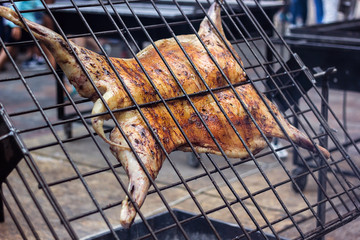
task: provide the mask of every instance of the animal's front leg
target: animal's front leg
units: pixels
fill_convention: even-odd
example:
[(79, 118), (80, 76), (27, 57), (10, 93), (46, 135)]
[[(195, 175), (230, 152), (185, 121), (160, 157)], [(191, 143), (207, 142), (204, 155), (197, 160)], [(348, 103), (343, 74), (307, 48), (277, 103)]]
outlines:
[[(147, 171), (152, 179), (156, 178), (164, 160), (164, 155), (153, 137), (143, 121), (137, 111), (129, 111), (118, 116), (117, 119), (121, 127)], [(112, 144), (111, 149), (116, 158), (120, 161), (127, 173), (129, 180), (128, 190), (133, 201), (140, 207), (142, 206), (150, 186), (150, 180), (142, 167), (131, 150), (124, 150), (124, 148), (113, 145)], [(128, 198), (127, 196), (122, 202), (120, 216), (120, 222), (123, 227), (128, 228), (131, 224), (136, 216), (136, 212), (135, 208)], [(128, 146), (125, 139), (117, 128), (114, 128), (110, 135), (110, 140), (120, 146)]]
[[(106, 142), (112, 146), (115, 146), (121, 149), (131, 149), (126, 145), (120, 145), (116, 143), (113, 141), (107, 139), (103, 128), (104, 122), (108, 117), (109, 119), (109, 115), (105, 114), (107, 115), (100, 115), (92, 118), (91, 120), (93, 128), (98, 135)], [(116, 103), (116, 98), (115, 94), (111, 91), (107, 91), (102, 97), (110, 109), (115, 108), (114, 103)], [(102, 100), (99, 98), (94, 104), (94, 106), (92, 110), (92, 115), (94, 115), (98, 114), (105, 113), (107, 110)]]

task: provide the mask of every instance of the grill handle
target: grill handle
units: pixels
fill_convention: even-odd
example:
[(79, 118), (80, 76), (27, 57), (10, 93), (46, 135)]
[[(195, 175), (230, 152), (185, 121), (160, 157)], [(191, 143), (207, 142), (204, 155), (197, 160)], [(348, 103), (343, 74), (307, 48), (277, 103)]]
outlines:
[(2, 104), (0, 104), (0, 185), (4, 182), (6, 178), (12, 171), (17, 165), (24, 156), (24, 153), (27, 152), (25, 147), (17, 133), (17, 130), (13, 126), (8, 115), (5, 110)]
[(19, 137), (17, 134), (16, 130), (11, 123), (9, 117), (4, 108), (2, 104), (0, 104), (0, 194), (0, 222), (5, 222), (3, 201), (2, 196), (4, 195), (1, 193), (2, 189), (2, 185), (7, 177), (13, 170), (24, 156), (26, 150)]

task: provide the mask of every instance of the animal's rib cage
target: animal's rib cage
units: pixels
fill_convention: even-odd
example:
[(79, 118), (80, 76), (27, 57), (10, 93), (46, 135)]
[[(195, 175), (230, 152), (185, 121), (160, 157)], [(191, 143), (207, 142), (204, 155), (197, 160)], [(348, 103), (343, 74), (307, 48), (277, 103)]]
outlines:
[[(31, 33), (31, 40), (6, 43), (0, 37), (0, 44), (10, 59), (6, 73), (0, 76), (0, 180), (1, 186), (0, 237), (12, 235), (17, 238), (32, 239), (76, 239), (86, 237), (96, 239), (99, 232), (105, 231), (106, 239), (133, 238), (144, 238), (164, 239), (175, 231), (178, 238), (193, 239), (206, 232), (205, 239), (235, 238), (240, 239), (310, 239), (320, 237), (357, 218), (360, 214), (359, 193), (360, 181), (358, 140), (352, 140), (358, 133), (349, 134), (335, 115), (335, 109), (328, 103), (326, 81), (322, 88), (315, 87), (315, 81), (321, 81), (327, 77), (321, 76), (315, 80), (314, 75), (290, 49), (276, 30), (267, 14), (272, 14), (281, 6), (275, 1), (255, 1), (227, 0), (218, 2), (225, 34), (231, 44), (225, 44), (232, 58), (238, 60), (236, 54), (240, 56), (246, 76), (245, 81), (232, 83), (205, 44), (199, 40), (226, 83), (215, 87), (206, 86), (204, 77), (183, 48), (181, 49), (197, 75), (204, 81), (205, 89), (199, 92), (188, 93), (184, 89), (180, 95), (172, 98), (163, 97), (157, 89), (158, 100), (139, 104), (133, 96), (131, 105), (118, 109), (111, 109), (107, 104), (105, 113), (90, 114), (93, 104), (89, 99), (73, 96), (65, 86), (62, 70), (53, 67), (44, 49)], [(139, 62), (137, 54), (147, 43), (155, 49), (178, 85), (182, 86), (154, 41), (171, 37), (181, 47), (180, 34), (192, 34), (199, 38), (198, 29), (202, 20), (206, 18), (222, 42), (226, 40), (207, 12), (212, 1), (197, 0), (193, 1), (177, 0), (151, 1), (129, 0), (87, 1), (58, 1), (53, 5), (41, 0), (42, 8), (23, 11), (14, 6), (15, 12), (21, 15), (27, 12), (43, 13), (51, 19), (55, 29), (69, 45), (69, 40), (84, 37), (93, 41), (108, 64), (116, 72), (109, 55), (123, 53)], [(138, 111), (166, 158), (158, 177), (153, 181), (149, 172), (145, 171), (151, 185), (144, 204), (140, 208), (136, 203), (137, 221), (143, 221), (141, 229), (136, 223), (128, 230), (118, 228), (121, 201), (127, 196), (133, 201), (126, 174), (121, 165), (111, 154), (109, 147), (94, 131), (89, 124), (92, 118), (109, 114), (108, 127), (122, 128), (116, 120), (117, 114), (133, 110)], [(252, 153), (243, 135), (239, 134), (231, 116), (225, 116), (229, 129), (244, 146), (248, 156), (242, 159), (229, 157), (222, 148), (221, 139), (216, 138), (204, 119), (205, 114), (195, 107), (194, 100), (209, 95), (221, 115), (226, 115), (226, 106), (221, 104), (217, 94), (232, 90), (248, 117), (248, 123), (254, 125), (267, 147), (259, 153)], [(160, 104), (166, 108), (193, 153), (168, 152), (143, 112)], [(173, 115), (170, 105), (176, 101), (184, 101), (190, 104), (204, 129), (218, 148), (219, 156), (199, 151)], [(236, 94), (237, 88), (251, 86), (260, 96), (260, 100), (288, 140), (281, 146), (273, 145), (244, 99)], [(33, 46), (39, 49), (48, 66), (46, 70), (34, 73), (24, 70), (5, 48)], [(315, 143), (327, 148), (331, 155), (329, 160), (318, 145), (309, 151), (298, 147), (286, 131), (280, 116), (276, 114), (265, 96), (278, 105), (285, 119), (295, 124), (310, 140), (313, 147)], [(285, 150), (301, 164), (301, 172), (294, 173), (294, 164), (279, 157)], [(153, 221), (151, 216), (161, 213), (168, 215), (166, 224)], [(193, 159), (200, 168), (192, 168), (184, 163), (189, 159)], [(113, 52), (106, 52), (102, 40), (113, 47)], [(70, 46), (69, 51), (80, 62), (79, 54)], [(90, 80), (90, 75), (82, 62), (81, 69)], [(146, 170), (138, 153), (135, 160)], [(156, 85), (146, 72), (147, 79), (155, 89)], [(116, 76), (122, 85), (126, 85), (118, 72)], [(176, 208), (192, 213), (180, 215)], [(222, 224), (232, 228), (224, 233)], [(126, 141), (135, 152), (130, 140), (125, 136)], [(98, 96), (103, 93), (103, 89), (96, 89)], [(99, 98), (105, 104), (105, 95)], [(24, 25), (27, 30), (31, 29), (28, 23)], [(7, 4), (15, 1), (0, 1)], [(307, 189), (302, 183), (307, 180)]]

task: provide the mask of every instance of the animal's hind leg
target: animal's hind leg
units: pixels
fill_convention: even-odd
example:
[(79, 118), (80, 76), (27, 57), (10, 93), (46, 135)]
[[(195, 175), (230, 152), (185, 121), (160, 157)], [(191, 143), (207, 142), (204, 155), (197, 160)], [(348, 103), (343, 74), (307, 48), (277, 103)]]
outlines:
[[(129, 111), (120, 115), (117, 119), (121, 127), (147, 171), (152, 179), (156, 178), (164, 160), (164, 155), (156, 143), (149, 130), (145, 125), (137, 111)], [(121, 162), (128, 176), (129, 180), (128, 191), (133, 201), (140, 207), (141, 207), (146, 197), (150, 185), (150, 181), (147, 175), (132, 151), (112, 145), (111, 149), (116, 158)], [(122, 202), (120, 216), (120, 222), (123, 227), (129, 227), (133, 221), (136, 215), (136, 210), (127, 196)], [(117, 128), (114, 128), (110, 135), (110, 140), (122, 146), (128, 146), (125, 139)]]

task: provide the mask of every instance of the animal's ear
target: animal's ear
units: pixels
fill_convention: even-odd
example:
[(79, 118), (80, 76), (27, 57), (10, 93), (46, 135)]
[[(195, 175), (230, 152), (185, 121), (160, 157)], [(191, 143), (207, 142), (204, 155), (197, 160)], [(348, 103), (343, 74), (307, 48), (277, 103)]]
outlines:
[(198, 33), (200, 36), (204, 34), (210, 34), (212, 33), (217, 34), (212, 23), (210, 22), (213, 22), (215, 26), (219, 31), (221, 35), (225, 36), (222, 25), (221, 16), (221, 7), (218, 3), (214, 2), (209, 9), (207, 13), (208, 17), (206, 15), (205, 17), (201, 23), (200, 26)]

